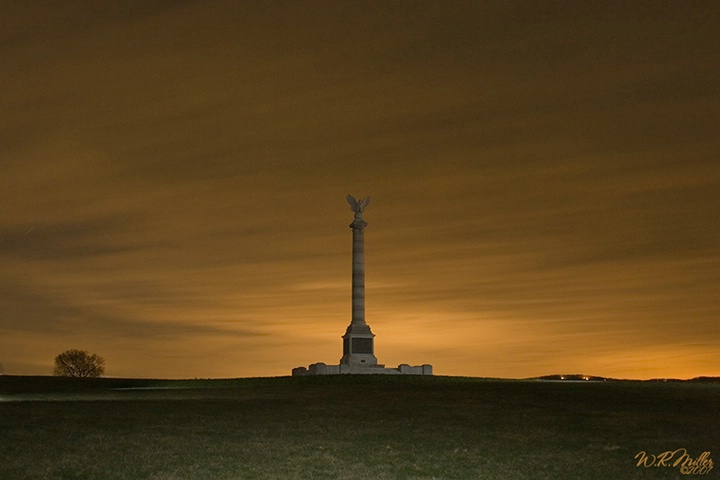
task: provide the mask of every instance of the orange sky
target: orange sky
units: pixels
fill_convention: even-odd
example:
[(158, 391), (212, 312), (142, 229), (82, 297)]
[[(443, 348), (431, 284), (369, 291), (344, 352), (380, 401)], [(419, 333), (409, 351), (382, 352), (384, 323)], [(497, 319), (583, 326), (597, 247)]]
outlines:
[(54, 355), (74, 347), (105, 356), (109, 377), (240, 377), (290, 374), (291, 368), (316, 362), (337, 363), (342, 353), (340, 338), (350, 320), (351, 213), (344, 197), (373, 197), (366, 218), (366, 318), (375, 333), (377, 359), (386, 365), (432, 363), (436, 374), (523, 378), (561, 372), (629, 378), (720, 376), (720, 39), (718, 2), (398, 2), (0, 1), (0, 360), (6, 374), (50, 374)]

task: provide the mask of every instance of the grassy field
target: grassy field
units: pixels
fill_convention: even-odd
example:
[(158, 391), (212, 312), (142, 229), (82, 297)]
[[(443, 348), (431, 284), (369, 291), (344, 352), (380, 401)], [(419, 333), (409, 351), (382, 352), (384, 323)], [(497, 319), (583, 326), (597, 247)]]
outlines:
[[(641, 450), (654, 455), (684, 447), (694, 459), (709, 450), (712, 461), (720, 460), (720, 383), (558, 382), (490, 380), (452, 377), (335, 376), (179, 381), (105, 379), (77, 380), (48, 377), (5, 377), (0, 377), (0, 479), (135, 479), (666, 479), (687, 478), (676, 466), (638, 467), (635, 457)], [(720, 478), (720, 467), (715, 468), (702, 478)]]

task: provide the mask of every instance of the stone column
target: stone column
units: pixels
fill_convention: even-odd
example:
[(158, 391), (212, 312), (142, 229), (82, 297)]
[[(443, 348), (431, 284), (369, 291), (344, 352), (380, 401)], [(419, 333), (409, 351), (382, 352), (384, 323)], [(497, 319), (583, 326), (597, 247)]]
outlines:
[(365, 280), (364, 257), (364, 230), (368, 223), (361, 218), (356, 217), (354, 221), (349, 225), (353, 232), (352, 251), (352, 324), (365, 324)]
[(355, 370), (377, 365), (377, 360), (374, 354), (374, 336), (365, 320), (365, 287), (364, 242), (364, 230), (367, 224), (361, 216), (369, 201), (369, 197), (358, 203), (352, 196), (348, 196), (348, 201), (356, 215), (350, 226), (353, 232), (352, 253), (352, 313), (351, 322), (343, 336), (343, 356), (340, 362), (340, 373), (351, 373)]

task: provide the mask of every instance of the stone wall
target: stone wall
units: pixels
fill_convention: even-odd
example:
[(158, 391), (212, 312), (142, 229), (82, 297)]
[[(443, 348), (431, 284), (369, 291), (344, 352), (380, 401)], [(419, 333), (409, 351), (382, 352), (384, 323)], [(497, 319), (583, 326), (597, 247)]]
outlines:
[(402, 364), (395, 368), (387, 368), (383, 365), (370, 366), (348, 365), (328, 365), (321, 362), (310, 365), (308, 368), (302, 367), (293, 368), (292, 372), (292, 376), (315, 375), (359, 374), (361, 375), (368, 374), (395, 375), (433, 375), (432, 369), (432, 365), (426, 364), (419, 366), (411, 366), (407, 364)]

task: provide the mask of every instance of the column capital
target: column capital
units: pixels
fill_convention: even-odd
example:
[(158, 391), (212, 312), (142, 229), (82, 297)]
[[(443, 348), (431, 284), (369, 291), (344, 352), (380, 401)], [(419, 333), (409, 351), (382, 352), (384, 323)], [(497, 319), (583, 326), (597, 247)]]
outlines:
[(364, 219), (357, 217), (356, 217), (353, 222), (349, 225), (350, 228), (363, 230), (368, 224)]

